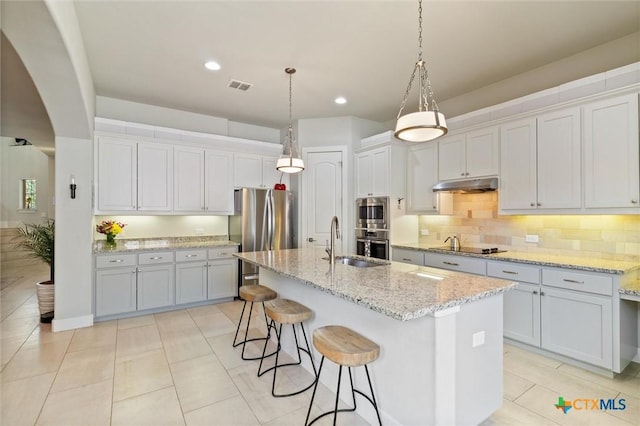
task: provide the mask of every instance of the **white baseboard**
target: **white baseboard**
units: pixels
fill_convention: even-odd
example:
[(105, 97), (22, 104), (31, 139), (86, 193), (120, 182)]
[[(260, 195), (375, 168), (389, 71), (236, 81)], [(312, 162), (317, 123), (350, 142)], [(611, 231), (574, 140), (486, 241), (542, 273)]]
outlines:
[(88, 327), (93, 326), (94, 322), (94, 315), (88, 315), (84, 316), (76, 317), (64, 319), (53, 319), (52, 324), (52, 331), (56, 332), (74, 329)]
[(637, 352), (633, 359), (632, 360), (633, 362), (640, 363), (640, 348), (638, 348)]

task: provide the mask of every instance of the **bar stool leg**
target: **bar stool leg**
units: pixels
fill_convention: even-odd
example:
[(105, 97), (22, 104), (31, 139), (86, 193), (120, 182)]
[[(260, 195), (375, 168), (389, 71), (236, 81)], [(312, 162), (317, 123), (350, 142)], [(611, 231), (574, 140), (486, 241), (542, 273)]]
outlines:
[[(365, 363), (365, 369), (368, 381), (372, 399), (372, 401), (370, 400), (375, 409), (376, 413), (379, 423), (380, 426), (382, 426), (380, 415), (375, 397), (368, 369), (368, 367)], [(354, 396), (354, 401), (355, 399), (355, 394)], [(352, 384), (352, 388), (353, 390), (353, 386)]]
[[(259, 359), (262, 361), (263, 358), (273, 356), (277, 352), (272, 352), (271, 354), (265, 355), (263, 350), (263, 355), (260, 357), (245, 357), (245, 353), (246, 343), (248, 342), (265, 340), (266, 343), (270, 338), (271, 327), (267, 320), (267, 317), (265, 313), (265, 322), (267, 326), (267, 337), (248, 338), (248, 334), (250, 327), (251, 320), (254, 301), (250, 302), (250, 310), (248, 316), (247, 323), (245, 331), (244, 339), (238, 342), (237, 343), (237, 339), (247, 303), (249, 301), (245, 301), (241, 315), (238, 324), (234, 338), (233, 346), (234, 348), (242, 344), (242, 349), (241, 358), (244, 360), (255, 360)], [(263, 306), (263, 312), (264, 310), (264, 302), (262, 302)]]
[[(281, 348), (282, 324), (277, 328), (274, 320), (272, 320), (268, 327), (273, 327), (276, 333), (277, 341), (276, 357), (274, 366), (262, 371), (262, 365), (268, 341), (265, 341), (262, 358), (259, 365), (257, 376), (260, 377), (273, 369), (274, 373), (272, 384), (272, 396), (277, 397), (286, 397), (296, 395), (304, 392), (316, 383), (317, 379), (316, 369), (309, 343), (306, 337), (306, 333), (304, 330), (304, 325), (301, 323), (299, 324), (302, 329), (305, 341), (306, 349), (301, 347), (297, 335), (295, 327), (296, 324), (291, 324), (294, 336), (294, 339), (298, 356), (298, 362), (286, 363), (281, 365), (278, 363), (279, 357), (279, 352)], [(277, 375), (277, 369), (281, 367), (299, 365), (302, 363), (301, 350), (309, 355), (314, 373), (314, 380), (306, 387), (295, 392), (284, 394), (275, 394), (275, 386)]]
[(319, 381), (319, 379), (323, 366), (323, 365), (325, 358), (326, 357), (322, 356), (315, 382), (314, 388), (312, 393), (312, 397), (310, 402), (309, 407), (305, 421), (305, 426), (309, 426), (319, 418), (314, 419), (312, 423), (308, 423), (310, 414), (317, 389)]

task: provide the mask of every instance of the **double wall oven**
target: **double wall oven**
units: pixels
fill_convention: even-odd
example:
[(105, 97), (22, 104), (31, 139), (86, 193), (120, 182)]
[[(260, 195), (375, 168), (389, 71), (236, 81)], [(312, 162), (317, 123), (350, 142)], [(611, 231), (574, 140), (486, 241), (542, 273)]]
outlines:
[(356, 213), (355, 232), (357, 255), (389, 260), (389, 197), (369, 197), (356, 199)]

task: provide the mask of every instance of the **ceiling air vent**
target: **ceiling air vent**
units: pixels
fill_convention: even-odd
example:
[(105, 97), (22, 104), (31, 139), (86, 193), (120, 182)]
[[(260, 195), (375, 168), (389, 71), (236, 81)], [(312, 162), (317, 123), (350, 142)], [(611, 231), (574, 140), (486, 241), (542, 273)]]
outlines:
[(244, 91), (246, 91), (252, 87), (252, 84), (233, 79), (228, 83), (228, 87)]

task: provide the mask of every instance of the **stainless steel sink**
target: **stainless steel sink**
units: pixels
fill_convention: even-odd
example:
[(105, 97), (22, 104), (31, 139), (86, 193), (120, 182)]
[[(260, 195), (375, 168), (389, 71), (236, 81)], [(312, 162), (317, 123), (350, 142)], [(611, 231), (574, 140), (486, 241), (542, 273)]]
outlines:
[[(380, 266), (384, 266), (386, 263), (377, 262), (373, 262), (361, 259), (358, 259), (345, 256), (336, 256), (336, 263), (340, 263), (361, 268)], [(329, 260), (329, 257), (323, 257), (324, 260)]]

